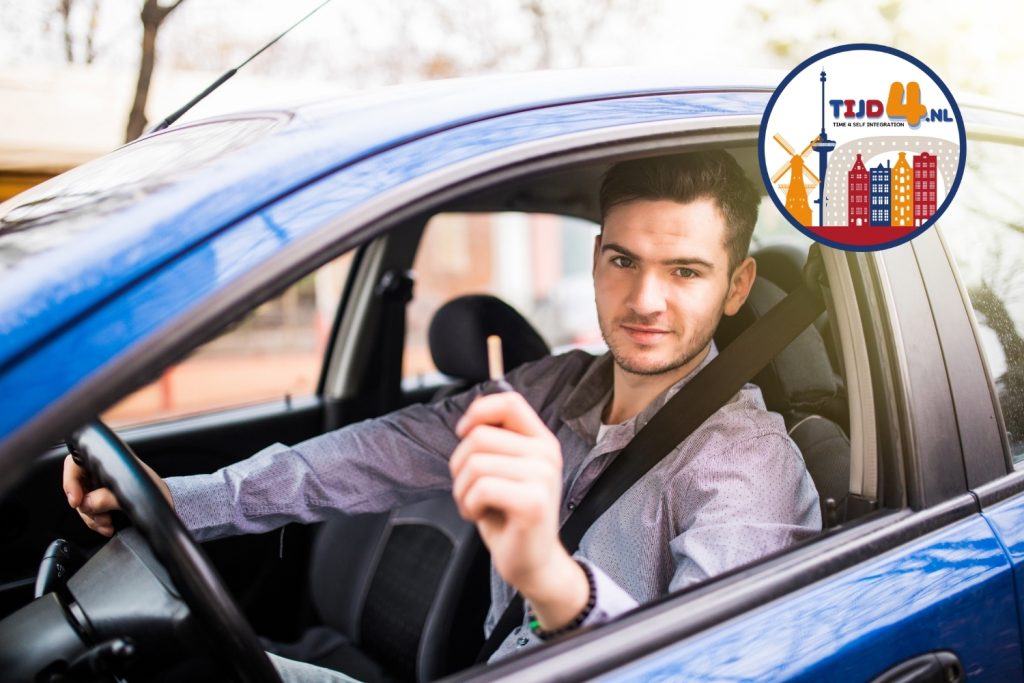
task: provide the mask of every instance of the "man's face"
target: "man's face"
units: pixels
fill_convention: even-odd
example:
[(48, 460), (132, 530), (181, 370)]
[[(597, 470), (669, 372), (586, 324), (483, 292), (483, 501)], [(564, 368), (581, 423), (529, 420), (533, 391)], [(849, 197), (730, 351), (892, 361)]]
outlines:
[(598, 317), (602, 334), (617, 364), (626, 372), (639, 375), (656, 375), (677, 370), (694, 361), (709, 344), (723, 312), (732, 316), (742, 304), (754, 279), (754, 264), (749, 257), (731, 274), (725, 243), (725, 221), (714, 200), (703, 198), (685, 204), (669, 200), (635, 200), (614, 206), (606, 215), (602, 233), (595, 242), (594, 282)]

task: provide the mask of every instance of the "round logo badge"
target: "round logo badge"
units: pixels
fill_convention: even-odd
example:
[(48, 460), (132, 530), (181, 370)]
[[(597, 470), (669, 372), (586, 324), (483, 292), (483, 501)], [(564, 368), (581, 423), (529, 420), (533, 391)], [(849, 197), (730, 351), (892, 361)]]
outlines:
[(966, 138), (962, 117), (949, 89), (928, 66), (906, 53), (880, 45), (851, 44), (825, 50), (804, 61), (786, 76), (770, 100), (760, 126), (759, 157), (761, 172), (770, 198), (797, 229), (818, 242), (845, 250), (868, 251), (891, 247), (909, 240), (930, 227), (951, 202), (964, 172)]

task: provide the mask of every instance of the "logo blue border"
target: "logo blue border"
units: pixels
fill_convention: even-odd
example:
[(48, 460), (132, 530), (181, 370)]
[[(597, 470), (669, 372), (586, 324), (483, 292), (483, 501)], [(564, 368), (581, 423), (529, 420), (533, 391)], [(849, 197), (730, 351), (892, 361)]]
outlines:
[[(832, 47), (817, 53), (806, 59), (788, 73), (772, 94), (765, 109), (759, 129), (758, 148), (759, 166), (766, 191), (783, 216), (802, 233), (818, 243), (845, 251), (870, 252), (891, 248), (909, 241), (929, 229), (946, 210), (958, 190), (966, 166), (966, 132), (961, 112), (950, 90), (934, 71), (918, 59), (907, 53), (892, 47), (869, 43), (852, 43)], [(887, 53), (904, 59), (918, 67), (932, 78), (946, 97), (955, 114), (959, 137), (960, 151), (957, 172), (943, 202), (926, 222), (916, 230), (898, 239), (877, 245), (865, 246), (844, 244), (823, 238), (799, 223), (789, 212), (774, 190), (766, 165), (764, 150), (768, 119), (780, 95), (793, 79), (817, 61), (834, 54), (857, 50), (868, 50)]]

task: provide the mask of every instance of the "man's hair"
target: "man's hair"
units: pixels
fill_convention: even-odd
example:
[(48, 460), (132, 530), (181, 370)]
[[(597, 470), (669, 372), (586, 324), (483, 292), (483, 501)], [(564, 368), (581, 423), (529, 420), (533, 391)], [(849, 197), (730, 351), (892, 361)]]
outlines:
[(725, 151), (713, 150), (623, 161), (612, 166), (604, 176), (600, 190), (600, 209), (603, 222), (611, 208), (619, 204), (635, 200), (669, 200), (686, 203), (702, 198), (713, 199), (726, 223), (725, 246), (729, 255), (729, 268), (730, 274), (746, 257), (757, 216), (760, 196), (733, 157)]

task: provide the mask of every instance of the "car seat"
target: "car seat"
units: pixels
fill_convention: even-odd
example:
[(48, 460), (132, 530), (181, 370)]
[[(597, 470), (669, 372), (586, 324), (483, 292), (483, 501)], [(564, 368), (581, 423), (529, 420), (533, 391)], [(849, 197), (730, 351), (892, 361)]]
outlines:
[[(823, 524), (827, 528), (836, 525), (841, 519), (849, 489), (850, 457), (850, 441), (842, 425), (848, 423), (848, 408), (844, 384), (834, 370), (823, 340), (816, 326), (809, 326), (752, 380), (761, 389), (767, 408), (782, 415), (792, 438), (802, 453), (808, 470), (819, 492)], [(786, 293), (772, 282), (759, 274), (746, 301), (735, 316), (723, 317), (715, 336), (718, 347), (723, 349), (744, 330), (785, 297)]]
[[(461, 518), (449, 493), (382, 514), (340, 516), (323, 523), (317, 533), (311, 555), (310, 589), (313, 606), (323, 623), (306, 631), (296, 644), (264, 643), (267, 649), (279, 655), (335, 669), (363, 681), (430, 680), (472, 664), (483, 642), (482, 626), (489, 602), (489, 559), (474, 526)], [(461, 296), (445, 304), (434, 314), (428, 334), (431, 354), (438, 369), (456, 382), (438, 393), (445, 397), (488, 378), (485, 338), (492, 333), (502, 336), (505, 366), (507, 370), (550, 353), (547, 345), (530, 324), (510, 306), (490, 295)]]

